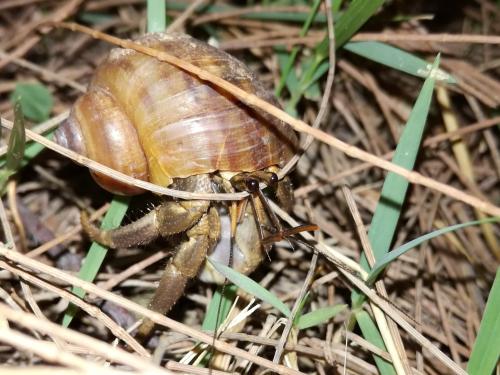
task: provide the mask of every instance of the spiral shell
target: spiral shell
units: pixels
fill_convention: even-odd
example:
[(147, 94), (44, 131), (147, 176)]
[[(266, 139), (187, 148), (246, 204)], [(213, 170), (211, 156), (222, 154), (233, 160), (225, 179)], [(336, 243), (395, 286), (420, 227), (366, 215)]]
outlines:
[[(164, 186), (171, 185), (172, 179), (219, 171), (239, 172), (259, 170), (273, 165), (282, 166), (289, 160), (296, 150), (297, 138), (295, 133), (278, 120), (245, 105), (221, 89), (169, 64), (129, 49), (113, 49), (106, 60), (97, 68), (87, 93), (77, 100), (69, 118), (56, 132), (57, 142), (95, 160), (130, 176)], [(228, 54), (186, 35), (153, 33), (143, 36), (138, 43), (172, 54), (208, 71), (269, 102), (276, 104), (275, 100), (244, 64)], [(141, 191), (101, 176), (95, 176), (98, 183), (110, 191), (123, 194), (135, 194)]]

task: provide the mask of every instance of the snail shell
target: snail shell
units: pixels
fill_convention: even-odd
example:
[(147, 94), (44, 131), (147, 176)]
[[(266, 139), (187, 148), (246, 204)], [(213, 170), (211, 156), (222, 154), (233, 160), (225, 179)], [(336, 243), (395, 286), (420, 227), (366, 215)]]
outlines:
[[(245, 105), (221, 89), (174, 66), (130, 49), (113, 49), (105, 61), (97, 68), (87, 93), (77, 100), (68, 119), (56, 132), (56, 142), (90, 158), (130, 176), (164, 186), (170, 185), (173, 179), (218, 171), (238, 172), (259, 170), (274, 165), (283, 166), (297, 150), (297, 135), (280, 121)], [(143, 36), (136, 42), (174, 55), (208, 71), (275, 105), (275, 100), (243, 63), (226, 53), (186, 35), (153, 33)], [(136, 188), (125, 185), (98, 174), (93, 174), (97, 182), (106, 189), (119, 194), (134, 194), (142, 192)]]

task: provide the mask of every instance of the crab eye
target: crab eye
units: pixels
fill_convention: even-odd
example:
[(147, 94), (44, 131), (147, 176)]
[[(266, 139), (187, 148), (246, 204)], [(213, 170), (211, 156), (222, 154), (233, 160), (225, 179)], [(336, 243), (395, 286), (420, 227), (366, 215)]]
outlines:
[(278, 176), (274, 173), (273, 172), (270, 176), (270, 180), (269, 180), (271, 185), (273, 185), (277, 183), (279, 179), (278, 180)]
[(252, 192), (250, 193), (256, 192), (259, 188), (259, 184), (258, 180), (251, 178), (250, 178), (246, 180), (246, 185), (248, 192)]

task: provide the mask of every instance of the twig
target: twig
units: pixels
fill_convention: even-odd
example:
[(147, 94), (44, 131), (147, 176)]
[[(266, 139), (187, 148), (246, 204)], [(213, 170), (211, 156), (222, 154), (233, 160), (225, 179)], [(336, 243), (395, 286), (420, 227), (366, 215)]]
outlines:
[[(9, 53), (9, 56), (1, 60), (0, 61), (0, 69), (1, 69), (11, 62), (15, 58), (19, 58), (25, 54), (34, 46), (40, 41), (41, 37), (40, 35), (33, 35), (28, 39), (27, 39), (13, 51)], [(71, 1), (62, 2), (62, 5), (56, 10), (48, 15), (45, 20), (40, 21), (42, 22), (49, 21), (61, 21), (65, 19), (70, 15), (77, 10), (79, 6), (82, 2), (82, 0), (69, 0)]]
[(11, 250), (3, 246), (0, 246), (0, 255), (25, 266), (64, 281), (78, 287), (84, 289), (87, 293), (91, 293), (136, 313), (144, 316), (156, 323), (176, 331), (181, 332), (207, 344), (214, 344), (216, 350), (228, 353), (248, 360), (257, 364), (268, 368), (280, 374), (291, 374), (300, 375), (302, 373), (274, 363), (266, 359), (251, 355), (245, 351), (223, 342), (219, 340), (214, 341), (212, 337), (193, 328), (178, 322), (163, 315), (152, 311), (125, 298), (103, 290), (95, 285), (68, 274), (56, 268), (49, 266)]
[[(326, 11), (328, 23), (327, 22), (328, 30), (329, 52), (329, 67), (324, 90), (318, 113), (312, 126), (314, 128), (319, 128), (324, 119), (327, 112), (328, 104), (330, 98), (335, 76), (335, 36), (331, 5), (329, 0), (326, 0)], [(282, 175), (287, 175), (290, 170), (296, 165), (303, 153), (305, 153), (315, 138), (310, 134), (308, 134), (301, 146), (301, 153), (293, 156), (293, 157), (281, 171)]]
[[(397, 373), (401, 375), (407, 374), (411, 374), (411, 368), (409, 364), (399, 332), (394, 322), (385, 316), (379, 308), (375, 304), (371, 304), (372, 310), (378, 325), (385, 344), (390, 355), (391, 355), (392, 361)], [(344, 185), (342, 191), (346, 199), (346, 201), (355, 223), (358, 235), (361, 241), (363, 250), (371, 267), (375, 264), (376, 260), (362, 220), (351, 190)], [(387, 292), (382, 280), (378, 280), (376, 284), (377, 292), (385, 298), (389, 298)]]
[[(381, 297), (373, 290), (368, 287), (363, 280), (366, 276), (365, 271), (359, 272), (361, 278), (352, 270), (350, 270), (339, 266), (339, 271), (356, 287), (362, 291), (369, 299), (375, 303), (401, 327), (407, 332), (421, 345), (450, 369), (461, 375), (468, 375), (465, 371), (435, 346), (426, 338), (408, 323), (399, 311)], [(292, 226), (296, 226), (299, 224), (292, 217), (282, 210), (273, 202), (269, 201), (275, 213)], [(339, 265), (338, 260), (331, 257), (332, 253), (329, 251), (327, 246), (320, 242), (316, 246), (317, 250), (335, 263), (334, 264)], [(312, 236), (306, 232), (301, 232), (300, 235), (307, 240), (313, 240)], [(359, 267), (356, 262), (356, 267)]]
[[(39, 319), (33, 315), (23, 312), (15, 311), (9, 308), (5, 304), (0, 304), (0, 314), (4, 315), (10, 320), (22, 326), (30, 328), (46, 334), (49, 333), (64, 340), (87, 348), (93, 352), (111, 360), (128, 365), (134, 369), (142, 371), (147, 371), (152, 374), (169, 374), (170, 372), (156, 366), (145, 359), (131, 354), (121, 349), (114, 348), (108, 344), (91, 337), (50, 322)], [(12, 332), (8, 334), (4, 334), (0, 335), (2, 340), (9, 337)], [(37, 345), (30, 345), (36, 347), (45, 347), (45, 343), (41, 346), (39, 341)]]
[[(92, 371), (99, 374), (102, 367), (59, 348), (53, 343), (35, 339), (25, 334), (20, 333), (8, 328), (6, 329), (0, 328), (0, 340), (17, 348), (21, 349), (25, 352), (29, 352), (34, 353), (49, 362), (57, 363), (81, 370)], [(0, 310), (5, 313), (9, 313), (9, 309), (0, 304)], [(10, 313), (14, 313), (11, 309)]]
[[(449, 140), (455, 137), (465, 135), (500, 124), (500, 117), (499, 116), (488, 119), (460, 128), (455, 131), (439, 134), (426, 139), (423, 143), (423, 147), (432, 147), (441, 142)], [(294, 191), (295, 197), (302, 197), (317, 189), (337, 181), (341, 181), (350, 176), (356, 174), (373, 167), (372, 163), (362, 163), (348, 170), (342, 172), (323, 181), (300, 187)], [(383, 158), (388, 160), (392, 158), (394, 151), (392, 151), (381, 156)]]
[(199, 7), (204, 4), (207, 0), (197, 0), (192, 3), (192, 4), (188, 6), (180, 16), (176, 18), (174, 22), (173, 22), (167, 27), (166, 32), (168, 33), (176, 31), (183, 26), (187, 19), (193, 15), (193, 14), (197, 9)]
[(127, 332), (123, 328), (118, 325), (98, 308), (85, 302), (73, 294), (50, 284), (41, 279), (26, 272), (10, 265), (5, 262), (0, 260), (0, 266), (25, 280), (42, 288), (50, 291), (74, 304), (98, 320), (103, 324), (117, 337), (123, 341), (139, 354), (144, 357), (150, 357), (149, 353)]
[[(343, 152), (347, 155), (373, 164), (379, 167), (402, 176), (410, 182), (424, 186), (466, 203), (488, 214), (500, 216), (500, 208), (490, 203), (477, 198), (460, 190), (399, 166), (340, 140), (318, 129), (313, 128), (304, 122), (293, 117), (277, 107), (256, 96), (251, 94), (221, 78), (175, 56), (145, 46), (108, 35), (74, 23), (56, 23), (50, 22), (44, 25), (66, 28), (70, 30), (87, 33), (93, 37), (105, 40), (122, 47), (132, 49), (179, 67), (193, 74), (202, 80), (208, 81), (229, 92), (247, 105), (258, 108), (287, 123), (296, 130), (311, 135), (317, 139)], [(127, 180), (124, 175), (116, 173), (112, 178), (140, 187), (159, 193), (159, 189), (150, 184), (133, 179)], [(216, 198), (214, 193), (210, 198), (193, 198), (193, 194), (189, 199), (212, 199), (227, 200), (229, 195), (221, 194)], [(185, 195), (170, 189), (170, 195), (184, 199)], [(89, 164), (89, 159), (73, 155), (78, 162)], [(103, 173), (104, 167), (93, 168)], [(242, 197), (233, 196), (229, 199), (241, 199)], [(108, 173), (112, 171), (106, 168)]]
[(64, 78), (59, 74), (47, 69), (43, 68), (24, 59), (13, 57), (1, 50), (0, 51), (0, 58), (10, 58), (12, 62), (13, 62), (22, 67), (33, 71), (40, 74), (44, 77), (49, 78), (60, 84), (63, 84), (71, 87), (78, 91), (82, 92), (86, 92), (86, 87), (73, 80)]
[(402, 41), (405, 42), (428, 42), (451, 43), (469, 43), (492, 44), (500, 44), (500, 36), (494, 35), (455, 34), (449, 34), (445, 33), (441, 34), (429, 34), (421, 35), (423, 34), (395, 33), (359, 33), (350, 40), (355, 41), (369, 41), (392, 42)]
[(273, 362), (278, 363), (280, 362), (288, 337), (293, 326), (294, 317), (295, 318), (299, 312), (299, 309), (302, 305), (302, 300), (305, 296), (309, 287), (315, 271), (318, 258), (318, 253), (314, 252), (311, 259), (310, 263), (309, 270), (303, 283), (299, 294), (295, 302), (290, 315), (288, 319), (279, 341), (276, 347), (276, 350), (273, 358)]

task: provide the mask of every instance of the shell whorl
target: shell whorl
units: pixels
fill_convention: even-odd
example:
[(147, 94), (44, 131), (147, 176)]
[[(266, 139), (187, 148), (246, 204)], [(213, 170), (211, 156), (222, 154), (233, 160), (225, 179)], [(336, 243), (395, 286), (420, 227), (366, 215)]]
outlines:
[[(55, 137), (56, 142), (105, 165), (137, 179), (148, 180), (148, 165), (138, 139), (136, 130), (125, 113), (119, 107), (111, 94), (99, 89), (89, 90), (89, 91), (77, 100), (67, 121), (62, 124), (56, 132)], [(142, 193), (143, 190), (117, 181), (105, 175), (92, 172), (94, 179), (105, 189), (117, 194), (132, 195)]]
[[(175, 178), (219, 171), (235, 172), (259, 170), (274, 165), (284, 165), (296, 151), (297, 139), (295, 133), (279, 121), (246, 106), (230, 95), (176, 67), (129, 49), (113, 49), (105, 62), (98, 67), (86, 94), (77, 101), (70, 117), (56, 137), (76, 151), (129, 175), (167, 187)], [(245, 65), (228, 54), (186, 35), (154, 33), (141, 38), (136, 42), (172, 54), (225, 79), (247, 91), (275, 104), (274, 100)], [(109, 181), (97, 181), (110, 191)], [(111, 186), (111, 190), (119, 193), (121, 186)]]

